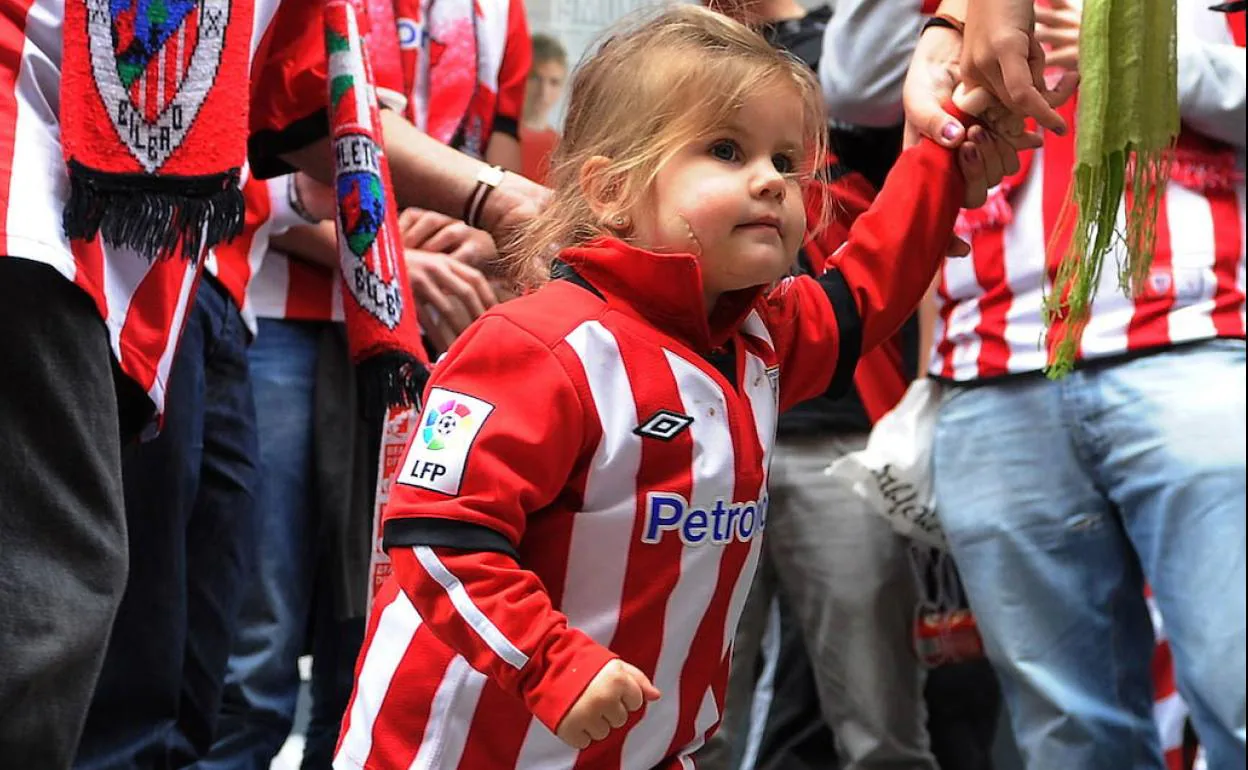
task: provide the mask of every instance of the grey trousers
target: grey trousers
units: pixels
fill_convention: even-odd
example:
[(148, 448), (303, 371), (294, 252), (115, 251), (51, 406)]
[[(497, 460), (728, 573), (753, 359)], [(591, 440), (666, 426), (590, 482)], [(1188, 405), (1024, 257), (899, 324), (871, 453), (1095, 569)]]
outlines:
[(780, 439), (772, 462), (769, 515), (764, 543), (764, 561), (746, 604), (737, 635), (722, 728), (697, 757), (698, 770), (728, 770), (756, 758), (748, 739), (767, 709), (755, 707), (753, 695), (760, 646), (768, 620), (776, 617), (769, 607), (775, 591), (783, 591), (809, 652), (823, 716), (836, 737), (842, 767), (846, 770), (935, 770), (937, 765), (929, 749), (923, 693), (924, 671), (913, 650), (912, 633), (918, 590), (904, 539), (854, 495), (848, 485), (823, 472), (834, 459), (866, 446), (866, 435)]
[(3, 767), (51, 770), (70, 767), (126, 579), (127, 551), (121, 479), (119, 408), (107, 331), (86, 294), (45, 265), (15, 257), (0, 257), (0, 758)]

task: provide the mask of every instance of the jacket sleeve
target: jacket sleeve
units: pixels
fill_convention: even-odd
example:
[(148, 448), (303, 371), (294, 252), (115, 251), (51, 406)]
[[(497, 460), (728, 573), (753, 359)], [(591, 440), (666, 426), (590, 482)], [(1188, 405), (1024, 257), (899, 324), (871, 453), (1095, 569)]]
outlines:
[(552, 732), (595, 674), (615, 655), (569, 624), (554, 607), (539, 577), (519, 563), (517, 549), (523, 539), (528, 515), (549, 505), (560, 494), (581, 452), (584, 415), (576, 387), (551, 349), (504, 317), (490, 316), (479, 321), (456, 343), (432, 376), (424, 407), (393, 485), (384, 517), (383, 539), (393, 561), (394, 575), (431, 631), (482, 673), (523, 702)]
[(924, 20), (922, 0), (838, 0), (824, 33), (818, 72), (830, 117), (836, 122), (866, 127), (889, 127), (903, 122), (902, 85)]
[(327, 62), (325, 53), (322, 3), (303, 0), (284, 0), (266, 29), (254, 56), (251, 75), (250, 133), (248, 151), (253, 174), (262, 180), (294, 171), (279, 156), (302, 148), (328, 135), (329, 129), (328, 115)]
[(493, 130), (518, 139), (526, 91), (527, 80), (531, 64), (531, 39), (526, 17), (525, 7), (522, 0), (510, 0), (507, 37), (499, 74), (497, 107)]
[[(1187, 125), (1205, 135), (1243, 149), (1245, 144), (1246, 67), (1241, 26), (1238, 40), (1228, 25), (1243, 24), (1243, 18), (1225, 18), (1225, 14), (1205, 9), (1202, 3), (1200, 8), (1181, 8), (1178, 33), (1178, 85), (1181, 117)], [(1191, 19), (1184, 14), (1203, 13), (1205, 18)], [(1205, 25), (1210, 28), (1208, 34), (1201, 34)], [(1203, 26), (1201, 30), (1194, 29), (1197, 21)]]
[[(965, 191), (964, 181), (953, 153), (926, 139), (902, 153), (873, 203), (851, 226), (846, 242), (828, 259), (824, 272), (816, 278), (803, 276), (785, 281), (766, 298), (766, 320), (781, 366), (780, 406), (782, 410), (823, 393), (836, 397), (848, 391), (859, 357), (893, 335), (918, 306), (945, 257)], [(955, 111), (954, 115), (969, 122), (972, 118)]]

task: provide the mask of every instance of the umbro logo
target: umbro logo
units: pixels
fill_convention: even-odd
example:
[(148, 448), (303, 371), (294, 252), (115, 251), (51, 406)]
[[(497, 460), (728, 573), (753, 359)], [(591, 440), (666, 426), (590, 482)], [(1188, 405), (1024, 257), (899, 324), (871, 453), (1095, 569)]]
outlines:
[(670, 441), (686, 429), (695, 421), (692, 417), (661, 408), (648, 418), (633, 431), (636, 435), (666, 441)]

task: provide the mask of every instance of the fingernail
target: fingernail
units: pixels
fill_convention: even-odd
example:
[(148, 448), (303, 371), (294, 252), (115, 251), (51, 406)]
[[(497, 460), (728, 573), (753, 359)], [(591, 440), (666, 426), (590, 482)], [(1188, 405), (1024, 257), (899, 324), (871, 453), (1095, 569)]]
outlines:
[(961, 134), (962, 128), (960, 124), (956, 122), (948, 122), (943, 128), (941, 134), (944, 139), (948, 141), (955, 141)]
[(1054, 130), (1058, 136), (1062, 137), (1066, 136), (1068, 130), (1066, 126), (1061, 126)]
[(972, 145), (966, 145), (964, 152), (966, 157), (969, 162), (979, 163), (980, 158), (980, 154), (977, 148)]

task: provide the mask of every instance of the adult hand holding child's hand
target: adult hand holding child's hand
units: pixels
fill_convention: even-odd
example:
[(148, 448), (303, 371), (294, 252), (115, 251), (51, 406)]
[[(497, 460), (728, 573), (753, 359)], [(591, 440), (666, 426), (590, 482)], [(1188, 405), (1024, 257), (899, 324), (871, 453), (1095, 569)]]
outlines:
[(609, 662), (594, 678), (558, 726), (557, 736), (573, 748), (584, 749), (592, 742), (606, 738), (611, 730), (623, 726), (627, 721), (630, 713), (640, 710), (646, 702), (657, 700), (662, 694), (638, 668), (616, 659)]

